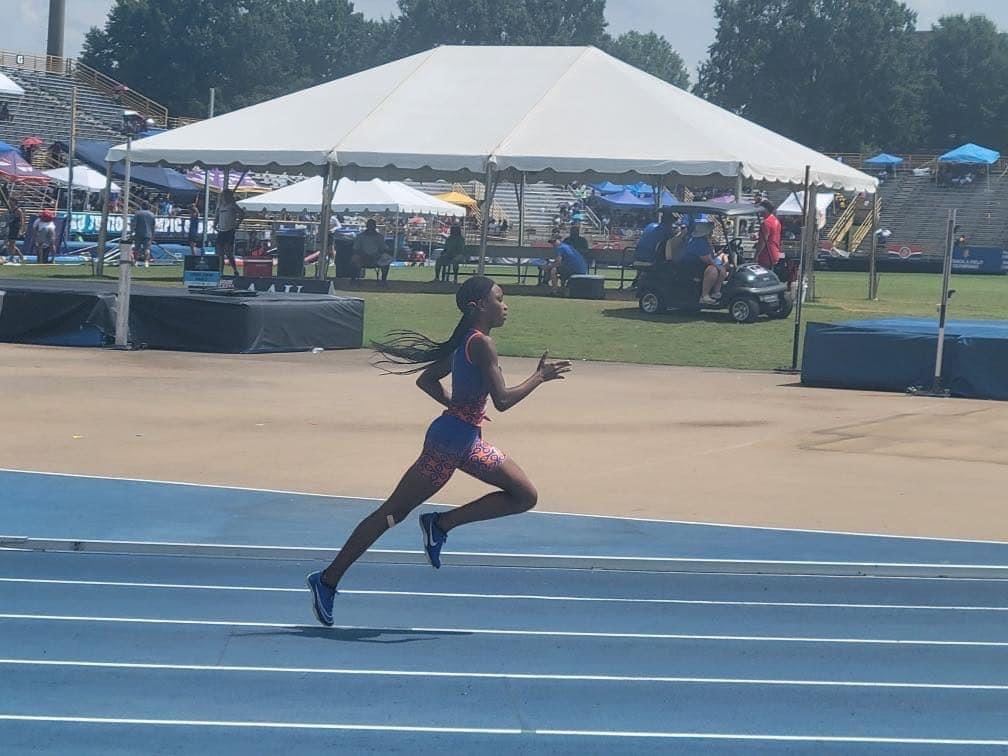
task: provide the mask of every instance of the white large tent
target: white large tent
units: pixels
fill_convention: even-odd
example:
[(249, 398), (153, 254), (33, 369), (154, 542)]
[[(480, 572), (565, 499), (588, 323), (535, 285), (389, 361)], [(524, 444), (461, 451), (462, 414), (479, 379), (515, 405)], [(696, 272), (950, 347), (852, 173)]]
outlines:
[[(874, 178), (720, 108), (591, 47), (443, 46), (350, 76), (135, 142), (131, 153), (132, 162), (214, 166), (334, 168), (351, 178), (437, 176), (448, 178), (482, 177), (491, 172), (548, 180), (644, 177), (719, 177), (802, 184), (805, 166), (811, 166), (811, 184), (836, 189), (875, 191)], [(432, 104), (430, 93), (486, 93), (480, 99), (449, 94)], [(125, 158), (124, 144), (109, 150), (108, 161)]]
[[(448, 216), (457, 217), (465, 215), (465, 209), (434, 198), (401, 182), (389, 182), (378, 179), (367, 181), (355, 181), (344, 178), (336, 186), (331, 207), (333, 212), (344, 213), (389, 212), (405, 214)], [(323, 181), (321, 177), (313, 177), (280, 189), (240, 201), (238, 204), (248, 211), (286, 212), (320, 212), (322, 205)]]
[(3, 73), (0, 73), (0, 94), (5, 95), (20, 96), (24, 95), (24, 90), (15, 82)]

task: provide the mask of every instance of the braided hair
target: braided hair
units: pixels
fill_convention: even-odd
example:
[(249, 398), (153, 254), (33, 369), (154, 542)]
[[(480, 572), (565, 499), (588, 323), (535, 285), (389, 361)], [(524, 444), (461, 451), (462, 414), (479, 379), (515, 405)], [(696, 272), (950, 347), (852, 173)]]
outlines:
[[(465, 281), (456, 292), (456, 305), (462, 314), (450, 338), (442, 342), (437, 342), (418, 332), (410, 330), (396, 330), (389, 333), (384, 341), (373, 341), (372, 346), (378, 358), (371, 363), (388, 373), (406, 375), (416, 373), (452, 354), (462, 343), (476, 316), (477, 306), (491, 291), (496, 283), (486, 276), (473, 276)], [(412, 366), (405, 369), (394, 369), (395, 366)]]

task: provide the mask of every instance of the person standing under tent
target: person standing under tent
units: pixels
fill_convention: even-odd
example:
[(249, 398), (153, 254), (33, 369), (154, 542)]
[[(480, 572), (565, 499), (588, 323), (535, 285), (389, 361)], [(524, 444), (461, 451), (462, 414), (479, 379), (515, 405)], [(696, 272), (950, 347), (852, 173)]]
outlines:
[(49, 264), (51, 256), (55, 257), (56, 238), (55, 215), (51, 209), (43, 209), (34, 223), (34, 246), (38, 264)]
[(775, 213), (775, 208), (769, 200), (764, 199), (759, 204), (765, 214), (760, 226), (756, 251), (756, 262), (768, 270), (773, 270), (782, 257), (781, 246), (781, 224)]
[(149, 202), (143, 200), (140, 209), (134, 213), (132, 227), (134, 257), (135, 265), (139, 266), (142, 262), (144, 266), (148, 268), (151, 254), (151, 246), (153, 242), (155, 226), (155, 215), (151, 212)]
[[(201, 215), (197, 198), (192, 201), (188, 208), (188, 216), (187, 239), (192, 255), (198, 255), (203, 253), (200, 223)], [(199, 246), (199, 252), (196, 251)]]
[(225, 257), (232, 267), (235, 276), (239, 275), (238, 268), (234, 252), (236, 231), (244, 218), (244, 210), (237, 204), (233, 191), (227, 187), (221, 193), (215, 218), (217, 254), (221, 256), (222, 269)]
[[(405, 374), (421, 373), (415, 384), (447, 410), (428, 427), (421, 455), (407, 470), (388, 499), (358, 524), (330, 566), (306, 576), (315, 616), (325, 627), (334, 625), (333, 603), (344, 574), (381, 536), (441, 490), (458, 469), (497, 489), (463, 506), (443, 512), (422, 514), (419, 519), (425, 554), (433, 568), (441, 567), (441, 551), (450, 532), (459, 526), (525, 512), (537, 505), (538, 491), (516, 462), (483, 440), (481, 426), (488, 397), (502, 413), (520, 402), (544, 383), (562, 378), (571, 368), (569, 361), (549, 362), (544, 352), (533, 375), (517, 386), (506, 387), (491, 330), (504, 325), (509, 311), (500, 288), (488, 277), (476, 276), (467, 279), (456, 293), (456, 304), (462, 315), (449, 339), (439, 343), (413, 331), (397, 332), (392, 340), (373, 345), (382, 358), (378, 365), (406, 366)], [(446, 391), (442, 381), (451, 374), (451, 392)]]
[[(16, 242), (25, 226), (25, 216), (16, 199), (11, 196), (9, 203), (6, 224), (5, 246), (8, 258), (13, 262), (23, 263), (24, 258), (17, 246)], [(0, 256), (0, 263), (6, 262), (6, 257)]]

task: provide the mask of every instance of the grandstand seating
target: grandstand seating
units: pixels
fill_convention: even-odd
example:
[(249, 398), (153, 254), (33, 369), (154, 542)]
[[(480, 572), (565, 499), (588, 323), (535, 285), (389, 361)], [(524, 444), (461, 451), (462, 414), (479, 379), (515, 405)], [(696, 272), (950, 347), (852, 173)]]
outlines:
[[(931, 178), (914, 176), (909, 173), (899, 173), (896, 178), (883, 184), (880, 190), (882, 200), (881, 227), (891, 231), (889, 244), (921, 245), (926, 256), (941, 256), (944, 244), (948, 209), (958, 209), (958, 223), (970, 244), (981, 246), (1002, 246), (1008, 242), (1008, 180), (1003, 176), (992, 177), (989, 192), (985, 178), (967, 186), (957, 187), (938, 187)], [(867, 251), (871, 239), (866, 239), (859, 250)]]
[[(0, 139), (16, 144), (28, 136), (38, 136), (48, 143), (68, 140), (70, 131), (70, 105), (73, 80), (61, 74), (26, 70), (5, 66), (0, 69), (25, 90), (25, 95), (11, 105), (13, 122), (0, 124)], [(111, 97), (78, 82), (78, 104), (77, 133), (80, 138), (114, 139), (120, 136), (117, 126), (122, 122), (122, 108)]]

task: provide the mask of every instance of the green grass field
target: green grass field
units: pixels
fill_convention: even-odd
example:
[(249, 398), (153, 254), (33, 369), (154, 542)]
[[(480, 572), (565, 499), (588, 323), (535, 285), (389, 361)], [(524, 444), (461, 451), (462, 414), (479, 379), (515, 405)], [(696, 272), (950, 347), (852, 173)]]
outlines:
[[(793, 319), (774, 321), (762, 319), (753, 325), (735, 325), (725, 313), (675, 314), (649, 318), (638, 311), (635, 301), (592, 301), (516, 295), (508, 297), (510, 316), (506, 327), (495, 334), (501, 354), (515, 356), (538, 356), (547, 347), (552, 356), (577, 359), (752, 369), (770, 369), (790, 364)], [(925, 274), (882, 274), (878, 302), (866, 301), (866, 273), (817, 273), (818, 301), (806, 305), (803, 319), (827, 322), (882, 316), (935, 316), (935, 307), (940, 295), (940, 276)], [(377, 339), (394, 328), (413, 328), (436, 338), (448, 337), (458, 317), (452, 294), (352, 291), (366, 301), (366, 339)], [(1008, 278), (1002, 276), (954, 276), (952, 286), (958, 291), (950, 306), (951, 319), (1008, 319)], [(0, 277), (86, 278), (88, 270), (78, 267), (44, 268), (3, 266)], [(178, 286), (179, 269), (135, 269), (135, 279), (147, 283)], [(392, 271), (392, 280), (425, 280), (434, 276), (431, 268), (397, 268)]]

